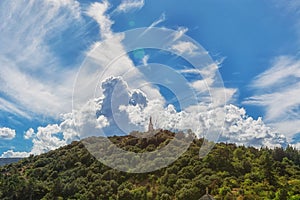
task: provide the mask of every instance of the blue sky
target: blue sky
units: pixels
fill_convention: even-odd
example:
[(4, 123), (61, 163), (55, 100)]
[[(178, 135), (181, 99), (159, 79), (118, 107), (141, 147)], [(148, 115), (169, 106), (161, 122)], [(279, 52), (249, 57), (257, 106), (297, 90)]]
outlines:
[[(290, 144), (300, 148), (300, 94), (300, 64), (299, 53), (300, 31), (300, 1), (254, 0), (238, 1), (194, 0), (186, 1), (133, 0), (91, 1), (61, 0), (29, 1), (5, 0), (0, 2), (0, 140), (0, 153), (1, 157), (25, 156), (30, 153), (39, 154), (66, 144), (72, 140), (87, 136), (76, 133), (79, 125), (73, 117), (80, 112), (80, 119), (84, 119), (82, 112), (74, 109), (73, 95), (95, 94), (99, 101), (87, 105), (96, 107), (98, 126), (109, 133), (119, 130), (118, 124), (132, 123), (124, 131), (144, 127), (151, 112), (156, 111), (163, 114), (157, 117), (157, 126), (165, 128), (173, 127), (176, 121), (184, 122), (180, 117), (185, 114), (192, 118), (192, 113), (181, 113), (173, 93), (164, 87), (150, 86), (135, 86), (130, 76), (108, 80), (104, 77), (94, 82), (99, 84), (89, 93), (80, 93), (77, 76), (79, 72), (79, 83), (85, 83), (91, 78), (83, 67), (92, 66), (92, 58), (96, 58), (95, 65), (100, 64), (116, 55), (124, 52), (124, 46), (116, 34), (132, 29), (143, 27), (152, 27), (166, 28), (183, 33), (198, 42), (208, 53), (216, 67), (209, 69), (207, 78), (182, 70), (192, 68), (184, 59), (167, 52), (144, 49), (128, 53), (119, 60), (108, 74), (116, 75), (123, 70), (132, 71), (139, 84), (143, 85), (148, 80), (142, 80), (140, 73), (147, 73), (141, 68), (136, 72), (137, 66), (154, 62), (170, 66), (172, 70), (180, 71), (188, 80), (188, 85), (199, 92), (199, 80), (209, 81), (219, 71), (224, 84), (227, 99), (225, 131), (220, 140), (241, 144), (259, 146), (274, 146)], [(126, 92), (120, 96), (139, 102), (136, 105), (144, 105), (143, 109), (121, 101), (115, 102), (123, 117), (112, 120), (105, 108), (112, 108), (104, 103), (111, 101), (109, 92), (113, 88)], [(102, 51), (97, 49), (100, 42), (113, 38), (107, 48)], [(208, 119), (207, 114), (218, 110), (202, 110), (201, 119)], [(96, 113), (89, 106), (83, 108), (87, 111)], [(173, 102), (175, 111), (167, 106)], [(205, 129), (195, 128), (199, 133)], [(143, 93), (135, 92), (135, 89), (140, 89)], [(200, 124), (197, 120), (190, 124)], [(215, 90), (219, 89), (208, 83)], [(154, 70), (150, 72), (159, 76)], [(162, 102), (154, 102), (156, 98)]]

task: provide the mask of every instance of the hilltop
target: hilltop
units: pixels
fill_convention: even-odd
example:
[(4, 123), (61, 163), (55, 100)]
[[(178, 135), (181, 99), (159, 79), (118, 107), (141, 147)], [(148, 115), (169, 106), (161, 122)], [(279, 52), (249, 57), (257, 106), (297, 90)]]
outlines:
[[(84, 199), (90, 200), (101, 199), (137, 200), (144, 199), (176, 199), (180, 200), (188, 199), (195, 200), (204, 195), (207, 187), (210, 194), (216, 199), (300, 199), (300, 152), (291, 147), (271, 149), (263, 148), (259, 149), (222, 143), (216, 144), (212, 151), (203, 159), (199, 159), (199, 150), (204, 139), (194, 139), (188, 150), (177, 160), (169, 166), (153, 172), (138, 174), (132, 174), (115, 170), (106, 166), (93, 157), (85, 147), (82, 141), (76, 141), (68, 145), (41, 155), (25, 158), (16, 163), (0, 167), (0, 199)], [(114, 136), (108, 138), (120, 148), (134, 152), (153, 151), (164, 146), (174, 138), (175, 134), (169, 131), (161, 130), (149, 138), (135, 137), (138, 131), (127, 136)]]

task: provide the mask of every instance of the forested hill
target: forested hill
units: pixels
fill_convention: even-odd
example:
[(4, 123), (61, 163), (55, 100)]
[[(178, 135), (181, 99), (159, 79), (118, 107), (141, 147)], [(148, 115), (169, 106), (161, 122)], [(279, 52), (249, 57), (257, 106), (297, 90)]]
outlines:
[[(169, 199), (188, 200), (198, 200), (204, 194), (207, 187), (210, 194), (216, 199), (300, 199), (300, 152), (291, 147), (271, 149), (256, 149), (252, 147), (238, 147), (233, 144), (216, 144), (213, 150), (204, 159), (199, 159), (199, 149), (202, 143), (202, 139), (195, 139), (186, 153), (171, 165), (155, 172), (140, 174), (131, 174), (115, 170), (107, 167), (92, 157), (81, 142), (76, 142), (48, 153), (23, 159), (16, 163), (0, 167), (0, 199), (18, 199), (22, 200), (33, 199), (71, 199), (92, 200), (99, 199), (103, 200), (116, 199), (132, 200), (151, 199), (165, 200)], [(162, 131), (154, 136), (155, 140), (148, 139), (146, 144), (142, 138), (137, 139), (132, 136), (113, 137), (109, 138), (122, 148), (136, 152), (155, 149), (167, 144), (175, 134), (167, 131)]]

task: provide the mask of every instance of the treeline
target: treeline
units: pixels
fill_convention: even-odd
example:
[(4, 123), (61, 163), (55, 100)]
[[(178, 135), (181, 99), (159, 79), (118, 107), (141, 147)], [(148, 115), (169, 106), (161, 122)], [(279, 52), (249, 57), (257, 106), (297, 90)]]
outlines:
[[(274, 199), (283, 200), (288, 199), (293, 200), (300, 199), (300, 152), (289, 145), (286, 149), (280, 148), (271, 149), (265, 148), (258, 149), (251, 147), (237, 146), (233, 144), (216, 144), (212, 151), (203, 159), (199, 159), (199, 149), (203, 141), (202, 139), (195, 139), (188, 150), (181, 157), (168, 167), (150, 173), (138, 174), (132, 174), (118, 171), (110, 168), (97, 161), (86, 149), (82, 142), (76, 142), (48, 153), (23, 159), (16, 163), (0, 167), (0, 199), (18, 199), (22, 200), (33, 199), (70, 199), (93, 200), (97, 199), (106, 200), (114, 199), (127, 200), (155, 199), (160, 200), (176, 199), (181, 200), (198, 200), (205, 194), (206, 188), (215, 199)], [(167, 131), (162, 132), (146, 142), (141, 138), (137, 139), (132, 137), (111, 137), (112, 141), (124, 149), (136, 152), (155, 149), (168, 143), (174, 134)]]

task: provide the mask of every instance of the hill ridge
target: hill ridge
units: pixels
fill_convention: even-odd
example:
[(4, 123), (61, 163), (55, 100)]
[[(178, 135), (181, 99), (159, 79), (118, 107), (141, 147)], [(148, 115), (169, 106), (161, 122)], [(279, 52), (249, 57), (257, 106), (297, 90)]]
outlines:
[[(153, 172), (138, 174), (133, 174), (117, 171), (106, 166), (93, 157), (87, 150), (81, 141), (75, 141), (68, 145), (43, 154), (22, 159), (19, 162), (0, 167), (0, 199), (103, 199), (179, 199), (199, 199), (208, 187), (211, 195), (216, 199), (257, 199), (261, 198), (274, 199), (284, 196), (289, 199), (295, 199), (300, 198), (300, 155), (299, 151), (290, 146), (285, 149), (281, 148), (270, 149), (266, 148), (257, 149), (253, 147), (238, 146), (234, 144), (218, 143), (206, 157), (200, 159), (198, 153), (204, 139), (194, 139), (187, 151), (172, 164), (162, 169)], [(111, 140), (126, 150), (139, 151), (152, 151), (166, 144), (175, 133), (163, 131), (155, 137), (161, 137), (156, 145), (137, 146), (146, 138), (140, 138), (131, 144), (133, 136), (111, 136)]]

